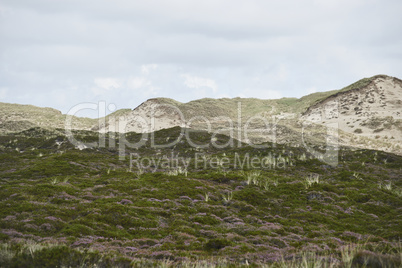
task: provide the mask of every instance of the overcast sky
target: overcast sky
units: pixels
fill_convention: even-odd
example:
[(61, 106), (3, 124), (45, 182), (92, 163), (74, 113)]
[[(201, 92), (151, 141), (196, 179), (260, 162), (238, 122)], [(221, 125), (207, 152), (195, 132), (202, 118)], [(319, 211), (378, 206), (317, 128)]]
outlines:
[(364, 77), (385, 74), (402, 78), (402, 0), (298, 0), (282, 1), (260, 0), (175, 0), (171, 1), (161, 0), (0, 0), (0, 102), (7, 102), (52, 107), (65, 113), (77, 103), (105, 101), (114, 104), (118, 108), (134, 108), (147, 99), (157, 97), (168, 97), (183, 102), (201, 98), (244, 97), (270, 98), (299, 97), (314, 92), (341, 88)]

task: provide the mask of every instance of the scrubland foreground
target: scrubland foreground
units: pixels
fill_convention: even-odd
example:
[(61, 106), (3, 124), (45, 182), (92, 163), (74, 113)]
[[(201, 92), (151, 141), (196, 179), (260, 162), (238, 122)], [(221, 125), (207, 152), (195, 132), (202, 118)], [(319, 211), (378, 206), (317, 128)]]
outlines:
[[(339, 149), (339, 164), (334, 168), (314, 158), (302, 147), (295, 148), (267, 143), (268, 148), (258, 149), (236, 142), (237, 147), (218, 149), (211, 145), (211, 135), (201, 131), (190, 133), (192, 140), (201, 145), (210, 144), (201, 149), (182, 141), (171, 148), (153, 149), (147, 140), (146, 145), (138, 149), (127, 148), (124, 160), (119, 160), (118, 146), (106, 146), (119, 144), (119, 138), (109, 134), (105, 147), (79, 150), (68, 141), (62, 130), (47, 130), (35, 128), (21, 132), (4, 134), (0, 138), (0, 267), (9, 267), (401, 267), (402, 157), (380, 151), (364, 150), (343, 147)], [(181, 129), (177, 127), (156, 132), (155, 138), (158, 145), (177, 138)], [(77, 130), (74, 134), (78, 139), (89, 142), (98, 140), (98, 133)], [(133, 142), (141, 138), (141, 134), (129, 133), (125, 137)], [(229, 137), (217, 135), (213, 142), (224, 144)]]

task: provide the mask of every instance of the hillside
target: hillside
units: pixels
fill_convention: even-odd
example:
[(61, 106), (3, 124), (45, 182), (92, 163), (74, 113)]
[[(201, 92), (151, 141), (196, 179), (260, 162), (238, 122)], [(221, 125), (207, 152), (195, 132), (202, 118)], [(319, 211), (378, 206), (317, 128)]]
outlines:
[(383, 75), (379, 75), (367, 80), (362, 80), (363, 86), (352, 86), (329, 96), (309, 107), (307, 111), (303, 114), (302, 118), (309, 121), (320, 124), (337, 124), (340, 130), (352, 134), (356, 136), (369, 138), (371, 143), (377, 143), (376, 149), (387, 150), (386, 143), (392, 143), (390, 151), (400, 152), (400, 148), (402, 140), (402, 81), (396, 78), (390, 77)]
[[(257, 144), (263, 142), (271, 142), (303, 147), (305, 143), (326, 144), (328, 128), (336, 128), (330, 131), (336, 134), (337, 142), (345, 146), (378, 150), (399, 154), (402, 154), (402, 83), (400, 79), (383, 75), (378, 75), (370, 78), (364, 78), (342, 89), (315, 93), (299, 98), (285, 98), (273, 100), (265, 100), (252, 98), (214, 99), (206, 98), (183, 103), (167, 98), (161, 98), (149, 99), (134, 109), (122, 109), (98, 120), (86, 118), (73, 117), (73, 129), (98, 131), (102, 133), (115, 132), (126, 133), (130, 132), (147, 133), (176, 126), (221, 133), (251, 144)], [(23, 105), (0, 103), (0, 133), (10, 133), (25, 130), (34, 127), (40, 127), (49, 129), (64, 128), (66, 116), (54, 109)]]
[[(50, 108), (43, 108), (31, 105), (26, 105), (3, 103), (0, 102), (0, 133), (6, 133), (23, 131), (35, 127), (39, 127), (49, 129), (64, 128), (66, 119), (66, 115), (64, 115), (58, 110)], [(75, 129), (89, 129), (98, 121), (96, 120), (88, 118), (75, 117), (72, 122)]]
[[(165, 148), (155, 148), (149, 139), (139, 148), (126, 147), (125, 158), (119, 161), (120, 144), (128, 141), (133, 143), (144, 139), (141, 133), (128, 133), (123, 137), (106, 136), (107, 146), (80, 150), (61, 132), (36, 128), (17, 133), (0, 135), (0, 267), (261, 267), (361, 267), (364, 263), (371, 267), (401, 267), (401, 175), (402, 157), (382, 152), (341, 147), (339, 153), (340, 164), (336, 167), (325, 165), (303, 148), (269, 143), (261, 150), (236, 141), (234, 147), (217, 148), (214, 144), (225, 144), (230, 138), (223, 135), (214, 136), (204, 131), (196, 131), (175, 127), (154, 132), (154, 144), (166, 144), (184, 135), (185, 139)], [(90, 131), (72, 131), (77, 140), (91, 142), (99, 139), (98, 134)]]
[[(266, 141), (291, 144), (295, 146), (302, 146), (301, 141), (306, 138), (315, 143), (325, 143), (326, 130), (329, 125), (337, 127), (336, 131), (341, 144), (354, 147), (382, 150), (395, 153), (402, 154), (402, 83), (399, 79), (383, 75), (378, 75), (373, 77), (360, 80), (342, 89), (325, 92), (314, 93), (299, 99), (293, 98), (286, 98), (274, 100), (265, 100), (249, 98), (219, 99), (203, 99), (182, 103), (170, 99), (162, 98), (148, 100), (132, 110), (125, 110), (116, 116), (111, 115), (105, 119), (106, 125), (95, 126), (93, 130), (127, 132), (148, 132), (176, 126), (207, 130), (211, 132), (218, 131), (243, 141), (257, 143)], [(312, 123), (317, 125), (308, 131), (314, 135), (303, 136), (304, 126)], [(247, 126), (252, 131), (246, 136), (237, 134)], [(281, 131), (274, 134), (273, 129)]]
[(204, 99), (183, 103), (164, 98), (149, 99), (134, 109), (119, 110), (99, 120), (73, 117), (73, 130), (68, 134), (64, 127), (66, 116), (54, 109), (23, 105), (0, 103), (0, 267), (394, 267), (401, 267), (402, 150), (401, 108), (402, 104), (402, 81), (396, 78), (380, 75), (361, 80), (343, 89), (311, 94), (300, 99), (286, 98), (275, 100), (245, 99)]

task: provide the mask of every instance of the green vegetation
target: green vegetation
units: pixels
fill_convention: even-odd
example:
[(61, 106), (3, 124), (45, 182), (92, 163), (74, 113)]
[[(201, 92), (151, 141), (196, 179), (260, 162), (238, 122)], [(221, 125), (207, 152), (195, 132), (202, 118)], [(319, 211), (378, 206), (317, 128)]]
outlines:
[(225, 116), (235, 120), (237, 119), (237, 114), (238, 102), (241, 102), (241, 106), (243, 118), (244, 119), (266, 112), (274, 114), (287, 113), (303, 113), (310, 107), (324, 101), (330, 97), (339, 94), (363, 88), (367, 86), (375, 79), (379, 77), (384, 77), (382, 74), (368, 78), (364, 78), (342, 89), (323, 92), (312, 93), (299, 99), (293, 98), (270, 99), (266, 100), (254, 98), (238, 98), (228, 99), (230, 98), (216, 99), (206, 98), (185, 103), (181, 103), (171, 99), (163, 98), (155, 99), (161, 104), (165, 104), (174, 106), (180, 109), (185, 118), (191, 118), (196, 115), (207, 116), (205, 117)]
[[(34, 127), (49, 128), (60, 128), (64, 127), (66, 116), (59, 111), (51, 108), (44, 108), (31, 105), (25, 105), (5, 103), (0, 102), (0, 133), (11, 133), (26, 130)], [(88, 118), (74, 117), (72, 124), (73, 128), (84, 129), (90, 129), (93, 125), (97, 123), (97, 120)]]
[[(182, 113), (185, 119), (189, 119), (195, 116), (202, 116), (207, 118), (211, 118), (221, 116), (229, 118), (236, 123), (238, 119), (238, 105), (241, 101), (241, 113), (243, 122), (256, 115), (278, 115), (284, 113), (303, 114), (308, 108), (316, 105), (335, 95), (363, 88), (368, 85), (375, 79), (384, 76), (379, 75), (368, 78), (364, 78), (342, 89), (315, 93), (305, 96), (299, 99), (295, 98), (268, 99), (246, 98), (231, 98), (215, 99), (207, 98), (191, 101), (187, 103), (181, 103), (172, 99), (164, 98), (151, 99), (150, 101), (166, 106), (165, 111), (176, 115), (177, 111), (171, 110), (169, 106), (177, 107)], [(33, 127), (50, 128), (60, 128), (64, 126), (66, 118), (61, 112), (51, 108), (42, 108), (31, 105), (22, 105), (16, 104), (0, 103), (0, 133), (6, 133), (22, 131)], [(88, 118), (74, 117), (72, 122), (75, 129), (98, 129), (99, 125), (97, 120)], [(131, 113), (132, 109), (121, 109), (103, 118), (107, 124), (112, 116), (116, 118), (121, 116), (125, 116)], [(384, 127), (388, 128), (395, 122), (384, 122)], [(367, 122), (371, 124), (376, 122)], [(396, 82), (400, 81), (395, 78)]]
[[(97, 267), (129, 267), (133, 266), (160, 267), (236, 267), (240, 266), (267, 267), (297, 267), (301, 265), (327, 267), (399, 267), (401, 263), (401, 227), (400, 215), (402, 182), (401, 177), (402, 157), (377, 151), (340, 148), (338, 167), (330, 167), (314, 158), (302, 147), (295, 148), (284, 145), (267, 144), (267, 148), (253, 148), (241, 143), (239, 147), (218, 149), (211, 145), (211, 134), (200, 131), (190, 133), (193, 143), (208, 144), (206, 148), (195, 148), (183, 139), (172, 148), (151, 148), (149, 139), (142, 148), (126, 148), (126, 160), (119, 160), (119, 136), (114, 141), (110, 132), (106, 137), (106, 148), (76, 149), (58, 129), (53, 131), (34, 128), (24, 131), (0, 136), (0, 267), (74, 267), (78, 266)], [(155, 132), (155, 143), (161, 144), (180, 135), (181, 128), (173, 128)], [(98, 133), (75, 131), (75, 138), (92, 142), (98, 139)], [(215, 143), (226, 144), (229, 138), (218, 134)], [(140, 134), (130, 133), (124, 138), (133, 141), (140, 139)], [(256, 167), (240, 164), (249, 161), (260, 164)], [(130, 167), (130, 153), (135, 153), (135, 161)], [(165, 161), (164, 165), (149, 159)], [(185, 163), (177, 160), (190, 159)]]

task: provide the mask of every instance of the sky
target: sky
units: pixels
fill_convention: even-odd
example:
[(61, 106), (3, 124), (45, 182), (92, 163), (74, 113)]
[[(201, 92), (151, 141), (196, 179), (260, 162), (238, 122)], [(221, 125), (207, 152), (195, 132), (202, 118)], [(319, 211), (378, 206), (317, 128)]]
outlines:
[[(146, 0), (0, 0), (0, 102), (27, 104), (58, 109), (64, 113), (81, 103), (98, 103), (102, 101), (109, 105), (108, 113), (115, 109), (134, 108), (150, 98), (167, 97), (183, 102), (204, 98), (219, 98), (252, 97), (266, 99), (273, 99), (285, 97), (299, 97), (315, 92), (342, 88), (362, 78), (382, 73), (402, 79), (402, 0), (285, 0), (281, 1), (263, 0)], [(82, 111), (81, 116), (97, 117), (94, 111)]]

